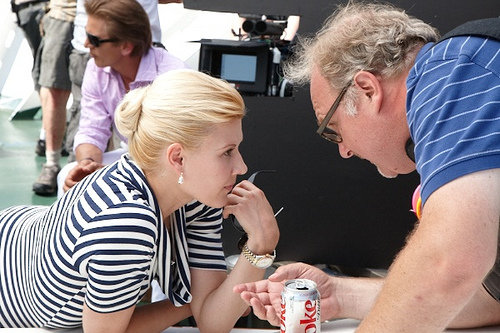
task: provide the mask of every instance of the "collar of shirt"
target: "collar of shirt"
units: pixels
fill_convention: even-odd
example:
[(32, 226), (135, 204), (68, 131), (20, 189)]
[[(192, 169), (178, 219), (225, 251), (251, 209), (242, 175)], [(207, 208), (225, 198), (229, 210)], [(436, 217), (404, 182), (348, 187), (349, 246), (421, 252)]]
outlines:
[[(155, 79), (158, 74), (158, 67), (155, 54), (155, 50), (151, 47), (145, 55), (141, 59), (137, 73), (134, 81), (130, 83), (130, 90), (135, 89), (149, 84)], [(109, 66), (103, 68), (103, 72), (107, 73), (112, 76), (119, 76), (119, 74)]]

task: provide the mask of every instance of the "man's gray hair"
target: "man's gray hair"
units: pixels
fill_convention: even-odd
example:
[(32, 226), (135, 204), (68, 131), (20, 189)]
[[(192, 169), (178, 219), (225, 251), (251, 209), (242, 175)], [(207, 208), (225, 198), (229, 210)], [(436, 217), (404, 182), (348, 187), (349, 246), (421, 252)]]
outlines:
[[(325, 22), (323, 26), (312, 38), (300, 38), (294, 50), (294, 55), (291, 60), (286, 63), (284, 68), (285, 76), (295, 84), (302, 84), (310, 82), (312, 67), (317, 66), (320, 72), (329, 82), (333, 89), (340, 90), (350, 82), (358, 71), (364, 70), (385, 78), (397, 76), (413, 64), (417, 52), (425, 43), (438, 41), (439, 35), (437, 30), (419, 19), (407, 15), (404, 11), (389, 4), (367, 3), (351, 1), (347, 4), (338, 8)], [(353, 101), (355, 92), (348, 91), (347, 99)]]

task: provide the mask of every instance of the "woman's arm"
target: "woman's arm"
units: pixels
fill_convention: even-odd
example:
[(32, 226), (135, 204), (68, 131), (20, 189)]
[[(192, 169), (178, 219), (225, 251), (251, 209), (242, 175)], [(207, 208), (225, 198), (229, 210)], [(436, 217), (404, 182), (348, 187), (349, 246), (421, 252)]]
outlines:
[[(241, 254), (239, 260), (229, 275), (224, 271), (215, 271), (193, 268), (191, 270), (191, 290), (193, 298), (191, 304), (194, 317), (201, 332), (229, 332), (237, 320), (247, 308), (246, 304), (237, 294), (233, 293), (233, 287), (238, 284), (260, 280), (264, 277), (265, 269), (258, 268), (252, 264)], [(247, 181), (243, 181), (236, 186), (228, 196), (229, 202), (224, 209), (225, 218), (230, 214), (234, 214), (248, 235), (247, 248), (257, 255), (262, 255), (272, 253), (276, 247), (279, 237), (279, 232), (273, 211), (263, 192), (253, 184)]]
[[(137, 306), (138, 299), (141, 295), (141, 290), (150, 286), (150, 277), (148, 273), (154, 268), (152, 259), (154, 254), (153, 250), (157, 237), (155, 233), (157, 226), (151, 222), (156, 216), (154, 211), (150, 207), (138, 205), (131, 205), (131, 201), (125, 201), (102, 210), (94, 216), (90, 215), (86, 223), (99, 225), (99, 232), (95, 232), (92, 228), (82, 228), (78, 241), (78, 249), (72, 257), (75, 263), (75, 269), (87, 278), (85, 289), (85, 302), (82, 313), (82, 322), (85, 333), (160, 332), (169, 326), (187, 317), (191, 314), (189, 307), (175, 307), (170, 301), (156, 302), (149, 305)], [(130, 225), (135, 227), (131, 230), (116, 235), (121, 230)]]
[(180, 307), (176, 307), (168, 300), (161, 301), (141, 306), (131, 307), (127, 309), (112, 313), (99, 313), (92, 310), (85, 304), (83, 311), (83, 329), (85, 333), (123, 333), (121, 332), (139, 333), (143, 332), (148, 333), (161, 332), (167, 328), (190, 316), (191, 312), (189, 305)]
[(238, 294), (233, 292), (233, 287), (240, 283), (257, 281), (263, 278), (265, 270), (254, 267), (248, 262), (246, 258), (241, 255), (239, 259), (229, 276), (224, 272), (211, 271), (196, 269), (191, 270), (193, 300), (191, 304), (192, 311), (200, 331), (204, 333), (211, 332), (229, 332), (248, 307)]

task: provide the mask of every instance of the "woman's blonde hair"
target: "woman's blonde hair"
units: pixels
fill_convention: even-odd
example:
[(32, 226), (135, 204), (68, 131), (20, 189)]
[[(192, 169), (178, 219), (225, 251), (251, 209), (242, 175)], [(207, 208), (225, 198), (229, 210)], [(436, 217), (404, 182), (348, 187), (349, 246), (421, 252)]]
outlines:
[(226, 82), (203, 73), (190, 70), (175, 70), (160, 75), (148, 86), (130, 91), (118, 106), (115, 113), (115, 123), (119, 132), (128, 138), (129, 154), (144, 171), (156, 169), (160, 155), (167, 146), (173, 143), (179, 143), (188, 149), (193, 149), (199, 146), (204, 138), (209, 135), (215, 125), (237, 119), (241, 119), (245, 113), (245, 106), (242, 98), (238, 92)]
[[(323, 26), (314, 37), (300, 39), (294, 51), (294, 57), (286, 64), (284, 69), (286, 77), (297, 85), (309, 82), (313, 66), (317, 66), (320, 72), (330, 83), (335, 90), (340, 90), (351, 82), (357, 72), (363, 70), (387, 78), (396, 76), (411, 66), (414, 61), (418, 49), (426, 43), (436, 41), (439, 37), (437, 32), (434, 28), (420, 20), (410, 16), (400, 9), (389, 4), (367, 3), (350, 1), (347, 5), (341, 6), (328, 18)], [(355, 93), (349, 89), (345, 98), (352, 101)]]

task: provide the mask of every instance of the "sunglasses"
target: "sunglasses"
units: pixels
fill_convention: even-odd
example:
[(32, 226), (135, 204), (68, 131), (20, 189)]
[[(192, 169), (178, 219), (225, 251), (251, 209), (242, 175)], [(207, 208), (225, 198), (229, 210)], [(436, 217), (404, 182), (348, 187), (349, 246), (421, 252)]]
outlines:
[(323, 138), (331, 142), (338, 144), (342, 142), (342, 138), (340, 134), (334, 131), (327, 127), (334, 113), (338, 107), (342, 99), (349, 87), (350, 87), (351, 83), (347, 84), (341, 91), (339, 95), (333, 103), (329, 110), (327, 114), (321, 123), (317, 131), (316, 132)]
[(100, 39), (100, 38), (87, 32), (86, 33), (87, 38), (89, 42), (89, 43), (95, 47), (99, 47), (102, 43), (112, 42), (116, 42), (120, 40), (116, 38), (102, 39)]

